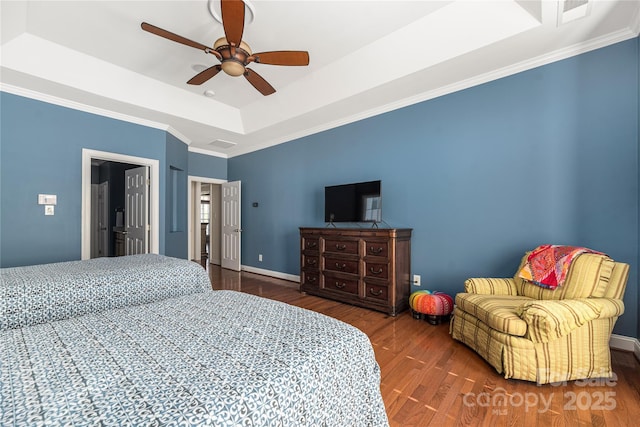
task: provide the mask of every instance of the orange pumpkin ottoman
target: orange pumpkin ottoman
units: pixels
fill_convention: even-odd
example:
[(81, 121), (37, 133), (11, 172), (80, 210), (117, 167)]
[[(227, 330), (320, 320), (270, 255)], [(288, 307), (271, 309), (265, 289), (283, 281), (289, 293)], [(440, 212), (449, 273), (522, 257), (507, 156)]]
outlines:
[(433, 325), (437, 325), (446, 322), (450, 321), (450, 316), (453, 310), (453, 298), (445, 293), (436, 291), (432, 292), (427, 290), (421, 290), (410, 294), (409, 303), (413, 317), (417, 319), (425, 320)]

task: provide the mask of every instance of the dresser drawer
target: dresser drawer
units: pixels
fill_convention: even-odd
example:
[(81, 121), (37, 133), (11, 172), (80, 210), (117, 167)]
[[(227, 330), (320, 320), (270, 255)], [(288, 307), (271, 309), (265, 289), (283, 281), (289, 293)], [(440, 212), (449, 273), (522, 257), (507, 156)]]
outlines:
[(308, 286), (312, 287), (317, 288), (319, 287), (320, 279), (320, 274), (317, 272), (302, 271), (301, 274), (301, 284), (304, 286)]
[(384, 285), (378, 285), (370, 283), (365, 283), (365, 298), (384, 301), (388, 301), (388, 286)]
[(389, 275), (388, 274), (388, 263), (377, 263), (365, 262), (365, 269), (364, 273), (367, 278), (373, 278), (388, 279)]
[(324, 278), (324, 289), (328, 290), (344, 292), (349, 294), (358, 295), (358, 288), (359, 280), (355, 279), (346, 279), (341, 277), (326, 275)]
[(306, 255), (304, 252), (302, 255), (302, 268), (304, 269), (308, 269), (315, 270), (319, 269), (319, 256), (317, 255)]
[(359, 274), (359, 260), (346, 260), (342, 258), (338, 257), (331, 257), (327, 256), (325, 259), (325, 264), (324, 269), (330, 271), (341, 272), (355, 274)]
[(358, 254), (358, 250), (359, 242), (355, 240), (325, 239), (324, 252), (342, 253), (349, 254)]
[(389, 254), (389, 248), (388, 241), (365, 240), (365, 256), (375, 256), (388, 258)]
[(311, 237), (303, 236), (302, 241), (302, 248), (303, 250), (314, 251), (318, 251), (319, 249), (319, 238), (317, 237)]

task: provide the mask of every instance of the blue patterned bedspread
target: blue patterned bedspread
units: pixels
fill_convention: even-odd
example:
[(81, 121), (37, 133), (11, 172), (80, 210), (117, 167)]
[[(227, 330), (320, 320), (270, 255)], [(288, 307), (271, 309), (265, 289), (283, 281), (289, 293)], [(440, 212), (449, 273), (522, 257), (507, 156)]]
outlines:
[(0, 332), (0, 426), (156, 426), (387, 426), (388, 422), (380, 392), (380, 374), (368, 337), (358, 329), (332, 318), (286, 304), (232, 291), (206, 291), (140, 305), (107, 310), (62, 320)]
[(122, 257), (96, 259), (0, 269), (0, 330), (65, 319), (88, 313), (157, 301), (162, 299), (210, 290), (211, 283), (202, 266), (194, 262), (155, 254), (145, 254)]

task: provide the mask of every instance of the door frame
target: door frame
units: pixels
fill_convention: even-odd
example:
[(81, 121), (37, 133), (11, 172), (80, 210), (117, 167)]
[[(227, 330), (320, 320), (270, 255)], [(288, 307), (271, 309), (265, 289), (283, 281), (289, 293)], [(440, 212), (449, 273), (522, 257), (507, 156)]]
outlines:
[(148, 166), (150, 170), (150, 192), (149, 215), (150, 227), (149, 240), (149, 252), (159, 254), (159, 203), (160, 188), (159, 171), (159, 160), (127, 155), (90, 149), (82, 148), (82, 189), (81, 212), (81, 260), (90, 259), (91, 253), (91, 160), (94, 159), (124, 163), (137, 164), (141, 166)]
[[(188, 260), (200, 259), (199, 253), (197, 258), (194, 258), (194, 233), (200, 233), (200, 228), (195, 229), (194, 219), (194, 204), (192, 188), (194, 183), (222, 184), (228, 182), (227, 180), (194, 176), (188, 175), (188, 198), (187, 202), (188, 210), (187, 214), (188, 218)], [(199, 209), (197, 213), (199, 214)]]

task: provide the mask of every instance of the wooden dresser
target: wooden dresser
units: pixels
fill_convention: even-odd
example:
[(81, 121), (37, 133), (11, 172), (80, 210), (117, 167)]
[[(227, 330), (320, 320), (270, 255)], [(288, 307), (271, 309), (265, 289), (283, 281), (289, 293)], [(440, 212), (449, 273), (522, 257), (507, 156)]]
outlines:
[(408, 300), (410, 292), (410, 249), (411, 229), (315, 228), (300, 227), (301, 254), (300, 259), (300, 291), (384, 312), (393, 316), (408, 308)]

